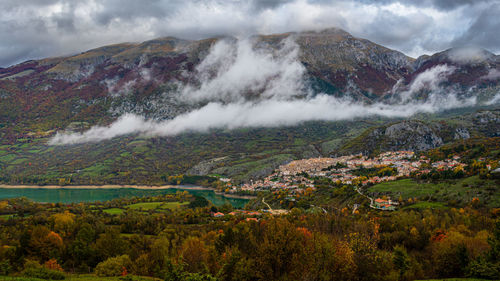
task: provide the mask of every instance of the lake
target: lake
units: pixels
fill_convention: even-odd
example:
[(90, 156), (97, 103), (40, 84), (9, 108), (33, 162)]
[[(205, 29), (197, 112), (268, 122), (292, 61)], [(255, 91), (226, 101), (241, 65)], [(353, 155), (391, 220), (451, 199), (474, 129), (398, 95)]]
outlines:
[(55, 189), (39, 188), (0, 188), (0, 199), (21, 197), (25, 197), (36, 202), (63, 203), (72, 203), (87, 202), (106, 201), (118, 198), (143, 197), (169, 194), (173, 194), (179, 191), (187, 191), (191, 194), (203, 197), (210, 201), (218, 207), (226, 203), (230, 203), (234, 208), (241, 208), (250, 200), (239, 198), (231, 198), (220, 195), (211, 190), (198, 190), (177, 188), (163, 189), (154, 189), (116, 188), (96, 188), (92, 189), (80, 188), (59, 188)]

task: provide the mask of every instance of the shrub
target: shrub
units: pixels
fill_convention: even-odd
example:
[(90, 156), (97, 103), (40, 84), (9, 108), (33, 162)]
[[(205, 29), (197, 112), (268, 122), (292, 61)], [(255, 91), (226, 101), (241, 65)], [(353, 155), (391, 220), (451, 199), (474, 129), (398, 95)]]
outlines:
[(46, 262), (45, 261), (44, 267), (48, 269), (60, 271), (62, 272), (63, 270), (61, 266), (58, 263), (56, 259), (51, 259)]
[(192, 273), (188, 273), (185, 277), (184, 281), (215, 281), (218, 280), (214, 277), (208, 274)]
[(467, 272), (467, 276), (472, 277), (488, 279), (494, 280), (495, 279), (500, 278), (500, 263), (493, 263), (488, 261), (483, 257), (479, 257), (478, 259), (471, 262), (468, 266), (466, 270)]
[(132, 263), (128, 255), (123, 255), (121, 256), (113, 257), (106, 260), (98, 264), (95, 269), (95, 273), (99, 276), (103, 277), (106, 276), (121, 276), (123, 272), (127, 270), (131, 265)]
[(199, 196), (195, 196), (195, 199), (189, 203), (188, 207), (190, 208), (194, 208), (205, 207), (209, 205), (209, 201), (203, 197)]
[(64, 273), (60, 272), (61, 271), (52, 270), (42, 267), (29, 267), (22, 272), (23, 275), (27, 277), (37, 278), (49, 280), (63, 280), (66, 278), (65, 277)]
[(9, 260), (5, 260), (0, 262), (0, 275), (8, 275), (12, 270), (12, 268), (10, 264)]
[(40, 263), (34, 260), (28, 259), (26, 259), (24, 265), (24, 270), (31, 268), (37, 268), (41, 267)]

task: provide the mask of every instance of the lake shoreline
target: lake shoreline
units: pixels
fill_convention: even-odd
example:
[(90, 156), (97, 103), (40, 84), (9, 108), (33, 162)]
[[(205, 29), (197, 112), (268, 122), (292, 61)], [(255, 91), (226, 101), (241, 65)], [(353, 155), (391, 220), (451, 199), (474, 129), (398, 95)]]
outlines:
[(136, 185), (69, 185), (65, 186), (53, 185), (46, 185), (42, 186), (36, 185), (10, 185), (0, 184), (0, 189), (127, 189), (150, 190), (161, 190), (172, 189), (193, 190), (197, 190), (201, 191), (205, 190), (212, 191), (216, 194), (229, 198), (240, 199), (244, 199), (249, 200), (257, 198), (257, 196), (245, 195), (228, 194), (221, 192), (217, 192), (215, 188), (191, 185), (168, 185), (158, 186)]
[(54, 185), (46, 185), (42, 186), (38, 185), (8, 185), (0, 184), (0, 188), (7, 188), (30, 189), (114, 189), (129, 188), (143, 190), (151, 190), (174, 189), (199, 190), (210, 190), (215, 191), (215, 189), (208, 187), (197, 186), (181, 185), (168, 185), (158, 186), (136, 185), (68, 185), (64, 186)]

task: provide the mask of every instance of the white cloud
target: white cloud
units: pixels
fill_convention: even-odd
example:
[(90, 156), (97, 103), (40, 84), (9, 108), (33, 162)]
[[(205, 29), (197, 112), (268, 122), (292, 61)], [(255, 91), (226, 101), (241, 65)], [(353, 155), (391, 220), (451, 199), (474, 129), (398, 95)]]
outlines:
[(181, 94), (184, 99), (189, 102), (212, 101), (234, 102), (244, 99), (253, 99), (257, 93), (260, 98), (289, 98), (306, 92), (302, 82), (305, 68), (297, 59), (299, 48), (292, 39), (284, 40), (280, 49), (273, 53), (263, 48), (256, 48), (251, 40), (244, 39), (233, 42), (222, 40), (215, 44), (206, 58), (199, 64), (195, 73), (199, 86), (193, 85), (186, 85)]
[[(177, 1), (159, 0), (155, 1), (117, 0), (102, 1), (94, 0), (87, 1), (55, 0), (48, 1), (25, 0), (21, 1), (0, 1), (0, 67), (29, 59), (71, 54), (108, 44), (123, 42), (137, 42), (163, 36), (176, 36), (189, 39), (198, 39), (219, 35), (229, 35), (243, 37), (256, 33), (274, 33), (338, 27), (359, 36), (401, 51), (413, 56), (439, 51), (451, 47), (450, 43), (467, 33), (474, 26), (473, 34), (482, 35), (474, 42), (483, 47), (496, 46), (497, 28), (493, 28), (497, 21), (498, 3), (473, 3), (469, 5), (458, 5), (445, 9), (433, 5), (407, 1), (311, 1), (303, 0), (271, 1), (193, 0)], [(477, 32), (476, 28), (481, 28), (483, 32)], [(493, 51), (498, 52), (497, 46)]]
[(500, 92), (496, 94), (493, 98), (489, 100), (484, 104), (489, 105), (499, 104), (500, 102)]
[(151, 136), (171, 136), (190, 131), (203, 132), (213, 129), (232, 129), (246, 127), (265, 127), (288, 126), (307, 121), (321, 120), (334, 121), (374, 116), (397, 117), (408, 117), (420, 112), (433, 112), (476, 104), (475, 98), (467, 99), (459, 99), (452, 93), (443, 93), (439, 88), (439, 84), (453, 69), (445, 65), (433, 68), (419, 75), (404, 94), (410, 96), (413, 92), (426, 89), (432, 92), (425, 101), (416, 102), (413, 98), (404, 99), (394, 104), (378, 103), (368, 105), (345, 98), (341, 99), (323, 94), (311, 95), (303, 83), (304, 69), (298, 61), (298, 46), (288, 39), (283, 42), (280, 50), (268, 50), (256, 48), (249, 39), (236, 42), (222, 42), (214, 46), (208, 56), (199, 66), (196, 75), (200, 78), (193, 84), (185, 85), (178, 94), (181, 99), (195, 104), (201, 101), (203, 105), (184, 114), (179, 115), (170, 120), (160, 121), (147, 120), (140, 116), (127, 113), (109, 126), (96, 126), (83, 133), (60, 132), (49, 142), (54, 145), (95, 142), (130, 134), (141, 134)]
[(152, 123), (143, 120), (135, 115), (127, 114), (121, 117), (109, 126), (97, 126), (92, 128), (84, 133), (60, 134), (59, 133), (49, 142), (52, 144), (64, 144), (75, 143), (94, 142), (114, 138), (114, 137), (128, 134), (144, 132), (154, 127)]
[(476, 104), (475, 99), (459, 100), (453, 96), (433, 96), (428, 102), (391, 105), (380, 103), (372, 105), (365, 105), (347, 100), (338, 99), (327, 95), (319, 95), (313, 98), (304, 100), (293, 100), (281, 101), (273, 99), (256, 103), (247, 102), (224, 104), (217, 102), (210, 103), (199, 109), (178, 116), (171, 120), (155, 122), (133, 114), (127, 114), (123, 116), (109, 126), (99, 126), (82, 133), (58, 133), (49, 143), (53, 145), (73, 144), (89, 142), (95, 142), (135, 133), (150, 136), (174, 136), (186, 132), (206, 132), (212, 129), (230, 129), (250, 127), (273, 127), (294, 125), (307, 121), (328, 120), (326, 121), (349, 120), (357, 118), (374, 116), (395, 117), (408, 117), (418, 113), (432, 113), (448, 109), (471, 106)]
[[(428, 69), (421, 73), (413, 80), (409, 86), (408, 90), (400, 90), (400, 87), (393, 90), (398, 97), (399, 95), (404, 103), (412, 99), (417, 94), (421, 91), (424, 90), (430, 91), (434, 93), (438, 92), (441, 88), (440, 85), (456, 68), (445, 64), (441, 65), (437, 65), (433, 67)], [(396, 83), (396, 87), (401, 85), (400, 83)], [(402, 92), (397, 93), (398, 90)]]
[(448, 56), (452, 61), (459, 63), (468, 63), (481, 62), (487, 59), (488, 58), (488, 54), (482, 49), (477, 47), (472, 46), (468, 46), (466, 47), (461, 47), (452, 49), (449, 53)]
[(481, 79), (488, 80), (496, 80), (500, 79), (500, 71), (496, 69), (490, 69), (487, 75), (481, 77)]

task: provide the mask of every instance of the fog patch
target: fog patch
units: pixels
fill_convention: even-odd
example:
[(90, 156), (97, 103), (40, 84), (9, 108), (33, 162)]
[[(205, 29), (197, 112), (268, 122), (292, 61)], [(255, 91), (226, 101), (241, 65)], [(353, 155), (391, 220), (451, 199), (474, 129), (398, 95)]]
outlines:
[(148, 122), (137, 116), (132, 114), (125, 114), (110, 125), (108, 126), (95, 126), (83, 133), (58, 133), (50, 140), (49, 144), (69, 144), (91, 142), (95, 142), (112, 138), (123, 135), (145, 132), (152, 127), (150, 122)]
[(121, 84), (118, 77), (117, 77), (109, 79), (105, 79), (103, 82), (107, 88), (107, 90), (110, 96), (116, 98), (122, 96), (131, 92), (136, 84), (137, 83), (136, 79), (133, 79)]
[(448, 54), (449, 59), (455, 62), (460, 63), (468, 63), (481, 62), (486, 60), (491, 56), (488, 52), (483, 49), (477, 47), (469, 46), (468, 47), (456, 48), (452, 49)]
[(288, 99), (307, 94), (307, 88), (303, 85), (305, 68), (298, 60), (299, 47), (290, 37), (281, 42), (281, 47), (274, 51), (263, 48), (257, 48), (252, 40), (248, 39), (238, 40), (221, 40), (214, 45), (205, 59), (196, 67), (195, 82), (183, 88), (181, 92), (181, 98), (187, 102), (206, 102), (210, 101), (233, 102), (244, 100), (263, 99)]
[(148, 68), (140, 68), (139, 71), (140, 76), (144, 82), (145, 80), (146, 82), (151, 80), (152, 78), (151, 74), (151, 70)]
[[(130, 134), (138, 134), (146, 136), (173, 136), (187, 132), (205, 132), (215, 129), (230, 129), (256, 127), (269, 127), (290, 126), (309, 121), (328, 121), (349, 120), (374, 116), (395, 117), (409, 117), (417, 113), (432, 113), (455, 108), (477, 105), (476, 98), (459, 98), (455, 93), (441, 89), (440, 84), (454, 71), (453, 67), (446, 65), (436, 66), (418, 75), (405, 89), (400, 82), (394, 90), (401, 98), (391, 103), (380, 102), (369, 104), (358, 102), (348, 98), (339, 98), (320, 93), (314, 94), (306, 84), (305, 69), (298, 59), (299, 48), (290, 37), (282, 41), (279, 49), (268, 49), (256, 47), (250, 39), (240, 40), (224, 40), (214, 45), (207, 57), (199, 64), (190, 83), (185, 85), (181, 84), (177, 93), (178, 100), (191, 105), (193, 109), (168, 120), (156, 121), (135, 114), (127, 113), (108, 126), (95, 126), (86, 132), (59, 132), (48, 142), (53, 145), (75, 144), (89, 142), (96, 142)], [(420, 91), (428, 91), (427, 98), (422, 100), (411, 98)]]
[(488, 74), (485, 75), (481, 77), (481, 79), (486, 80), (496, 80), (500, 79), (500, 71), (496, 69), (490, 69), (488, 73)]
[(200, 108), (178, 116), (173, 119), (159, 122), (147, 120), (140, 116), (132, 114), (126, 114), (110, 125), (94, 127), (88, 131), (81, 133), (58, 133), (49, 143), (54, 145), (83, 143), (88, 142), (94, 142), (135, 133), (150, 136), (174, 136), (186, 132), (206, 132), (212, 129), (231, 129), (253, 127), (274, 127), (295, 125), (307, 121), (329, 121), (346, 120), (374, 116), (397, 117), (409, 117), (417, 113), (430, 113), (460, 107), (472, 106), (477, 103), (475, 98), (460, 100), (453, 95), (445, 96), (433, 95), (428, 101), (421, 103), (412, 103), (391, 105), (383, 103), (378, 103), (371, 105), (365, 105), (346, 99), (340, 99), (322, 94), (309, 99), (298, 99), (285, 101), (273, 99), (256, 103), (250, 102), (243, 102), (224, 104), (217, 102), (212, 102)]
[(489, 105), (499, 104), (500, 102), (500, 92), (496, 94), (493, 98), (489, 100), (484, 104)]
[[(139, 67), (134, 70), (136, 74), (136, 78), (129, 80), (125, 82), (120, 81), (119, 77), (108, 78), (103, 80), (102, 83), (106, 86), (108, 94), (112, 97), (116, 98), (131, 93), (138, 84), (144, 82), (156, 81), (152, 76), (150, 68)], [(140, 66), (142, 63), (142, 58), (141, 60)]]
[(443, 82), (446, 81), (447, 77), (455, 71), (455, 67), (444, 64), (441, 65), (437, 65), (433, 67), (428, 69), (416, 76), (414, 80), (410, 83), (409, 87), (405, 87), (399, 80), (395, 87), (392, 91), (395, 96), (400, 98), (401, 102), (407, 102), (416, 97), (414, 96), (424, 91), (429, 91), (433, 94), (440, 92), (443, 88), (439, 85)]

